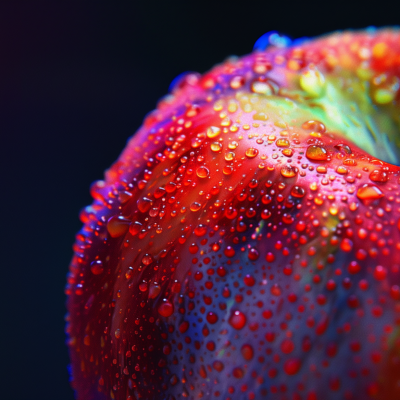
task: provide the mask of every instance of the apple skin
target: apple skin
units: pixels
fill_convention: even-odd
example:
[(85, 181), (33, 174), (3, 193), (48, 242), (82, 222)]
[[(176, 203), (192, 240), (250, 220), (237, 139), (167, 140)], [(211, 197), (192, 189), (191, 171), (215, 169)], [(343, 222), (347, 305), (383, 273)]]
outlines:
[(67, 330), (72, 370), (72, 383), (78, 400), (244, 399), (400, 399), (400, 180), (399, 155), (399, 122), (400, 32), (394, 28), (374, 31), (338, 33), (297, 45), (269, 48), (238, 59), (229, 59), (204, 75), (189, 74), (182, 78), (149, 116), (102, 180), (91, 185), (93, 204), (81, 212), (83, 227), (77, 236), (66, 289), (68, 300)]

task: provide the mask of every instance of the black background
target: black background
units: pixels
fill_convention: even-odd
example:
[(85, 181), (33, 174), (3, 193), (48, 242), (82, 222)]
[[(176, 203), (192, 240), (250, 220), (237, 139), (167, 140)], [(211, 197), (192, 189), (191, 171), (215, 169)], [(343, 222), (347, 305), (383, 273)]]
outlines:
[(80, 209), (91, 202), (88, 190), (92, 181), (102, 178), (102, 173), (118, 156), (128, 139), (140, 125), (146, 113), (154, 108), (158, 99), (167, 92), (172, 79), (185, 70), (204, 72), (231, 54), (241, 55), (251, 52), (254, 42), (267, 31), (277, 30), (292, 37), (313, 36), (339, 29), (399, 24), (399, 7), (383, 0), (377, 4), (351, 1), (296, 2), (274, 1), (210, 2), (198, 1), (126, 2), (50, 1), (4, 1), (0, 2), (0, 90), (1, 236), (0, 289), (1, 302), (0, 343), (0, 397), (9, 400), (73, 400), (73, 393), (68, 384), (68, 357), (64, 332), (65, 298), (63, 291), (75, 234), (81, 227), (78, 217)]

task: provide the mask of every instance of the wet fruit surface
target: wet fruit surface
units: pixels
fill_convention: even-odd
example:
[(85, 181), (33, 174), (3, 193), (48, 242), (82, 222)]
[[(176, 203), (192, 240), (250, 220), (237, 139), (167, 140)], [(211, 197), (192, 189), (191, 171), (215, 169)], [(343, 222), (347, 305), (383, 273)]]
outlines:
[(67, 328), (72, 366), (72, 383), (80, 400), (189, 399), (396, 399), (400, 398), (400, 171), (399, 126), (400, 32), (393, 30), (337, 34), (299, 45), (261, 49), (248, 56), (227, 61), (203, 76), (192, 74), (183, 77), (144, 122), (138, 133), (131, 139), (117, 162), (106, 173), (105, 180), (92, 184), (93, 204), (81, 212), (83, 228), (77, 236), (67, 284), (68, 306)]

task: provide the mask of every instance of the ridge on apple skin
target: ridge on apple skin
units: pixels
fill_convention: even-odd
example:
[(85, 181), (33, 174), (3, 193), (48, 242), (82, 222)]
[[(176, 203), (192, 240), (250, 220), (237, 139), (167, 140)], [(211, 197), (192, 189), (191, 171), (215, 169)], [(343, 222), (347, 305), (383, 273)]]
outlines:
[(188, 399), (302, 399), (306, 400), (400, 399), (400, 167), (400, 107), (400, 30), (392, 29), (372, 31), (338, 33), (297, 45), (270, 48), (239, 58), (231, 58), (202, 76), (194, 73), (184, 76), (148, 117), (103, 180), (91, 185), (94, 202), (80, 213), (84, 226), (77, 236), (66, 289), (68, 300), (67, 330), (72, 370), (72, 382), (78, 400)]

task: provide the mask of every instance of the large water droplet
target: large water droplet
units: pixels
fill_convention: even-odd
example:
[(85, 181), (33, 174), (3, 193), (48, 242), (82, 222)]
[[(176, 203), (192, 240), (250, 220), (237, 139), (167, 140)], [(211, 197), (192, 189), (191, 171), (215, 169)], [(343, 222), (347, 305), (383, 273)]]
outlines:
[(123, 235), (128, 231), (131, 221), (122, 216), (117, 216), (115, 215), (108, 220), (107, 225), (107, 229), (111, 237), (115, 238), (119, 237)]
[(371, 184), (365, 184), (357, 190), (357, 196), (365, 205), (369, 205), (370, 203), (383, 197), (384, 197), (384, 195), (382, 191), (376, 186)]
[(306, 153), (306, 157), (310, 159), (310, 160), (321, 161), (327, 160), (328, 156), (327, 151), (324, 147), (320, 146), (313, 145), (308, 147)]
[(246, 317), (242, 312), (237, 310), (238, 311), (234, 311), (229, 319), (229, 324), (234, 328), (238, 330), (242, 329), (245, 326), (246, 322)]

